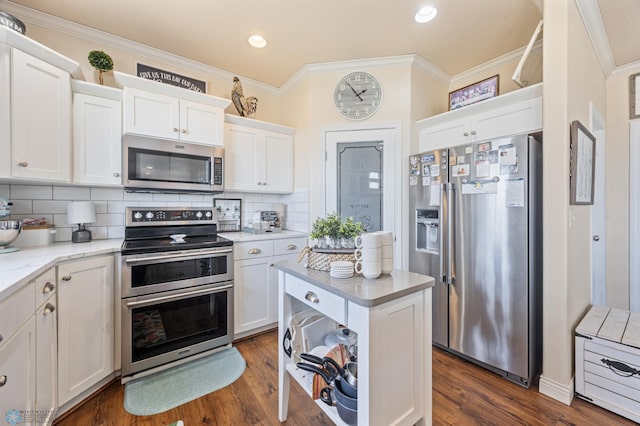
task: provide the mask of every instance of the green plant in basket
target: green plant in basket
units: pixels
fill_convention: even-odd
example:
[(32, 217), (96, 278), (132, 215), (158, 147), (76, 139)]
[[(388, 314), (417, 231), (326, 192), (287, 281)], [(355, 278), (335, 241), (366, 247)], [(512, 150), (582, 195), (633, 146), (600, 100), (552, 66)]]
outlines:
[(322, 240), (328, 235), (327, 230), (325, 219), (321, 218), (315, 218), (317, 219), (313, 222), (311, 231), (309, 235), (312, 239), (318, 240)]
[(342, 222), (341, 216), (335, 211), (332, 213), (328, 214), (325, 220), (327, 230), (327, 234), (330, 238), (335, 239), (340, 239), (340, 233)]
[(341, 224), (340, 229), (340, 237), (347, 239), (352, 239), (364, 232), (364, 227), (361, 222), (357, 221), (351, 216), (350, 216)]

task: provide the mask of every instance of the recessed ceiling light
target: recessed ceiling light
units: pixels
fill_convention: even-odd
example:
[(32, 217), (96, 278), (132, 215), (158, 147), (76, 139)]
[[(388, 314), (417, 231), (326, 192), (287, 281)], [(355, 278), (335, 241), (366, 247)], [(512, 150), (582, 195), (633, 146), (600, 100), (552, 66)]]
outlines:
[(257, 48), (262, 48), (266, 46), (267, 42), (262, 36), (258, 35), (254, 35), (248, 38), (248, 40), (250, 45)]
[(433, 8), (435, 7), (425, 7), (421, 9), (416, 13), (415, 17), (415, 21), (419, 23), (424, 23), (428, 22), (432, 20), (436, 17), (437, 13), (437, 9)]

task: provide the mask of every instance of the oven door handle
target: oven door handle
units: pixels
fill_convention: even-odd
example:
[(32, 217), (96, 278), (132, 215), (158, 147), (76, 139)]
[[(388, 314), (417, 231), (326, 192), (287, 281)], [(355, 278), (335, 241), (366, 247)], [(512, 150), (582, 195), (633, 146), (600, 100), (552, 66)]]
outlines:
[(138, 301), (125, 303), (127, 308), (133, 308), (137, 306), (146, 305), (153, 303), (162, 302), (166, 302), (170, 301), (183, 299), (186, 297), (194, 296), (198, 295), (211, 294), (219, 292), (222, 290), (233, 288), (233, 284), (226, 285), (220, 286), (214, 288), (210, 288), (192, 291), (175, 295), (168, 296), (164, 296)]
[(202, 257), (208, 255), (214, 255), (227, 253), (231, 253), (233, 249), (224, 249), (220, 250), (215, 250), (209, 251), (195, 252), (176, 254), (168, 254), (160, 256), (155, 256), (136, 258), (129, 258), (125, 259), (125, 263), (137, 263), (150, 261), (161, 260), (169, 260), (179, 258), (193, 258)]

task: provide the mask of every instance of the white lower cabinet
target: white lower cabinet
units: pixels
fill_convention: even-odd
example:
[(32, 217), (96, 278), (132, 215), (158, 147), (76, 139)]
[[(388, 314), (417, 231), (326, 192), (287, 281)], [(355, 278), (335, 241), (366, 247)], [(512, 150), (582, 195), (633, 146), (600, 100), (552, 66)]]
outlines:
[(49, 424), (54, 420), (57, 406), (57, 321), (55, 293), (38, 310), (35, 315), (36, 335), (36, 346), (37, 350), (36, 357), (36, 411), (37, 419), (35, 419), (37, 424)]
[(298, 237), (272, 240), (261, 240), (242, 242), (234, 244), (234, 334), (236, 338), (243, 337), (277, 324), (278, 304), (277, 294), (278, 278), (277, 271), (272, 269), (273, 262), (291, 259), (295, 260), (299, 252), (306, 244), (306, 237)]
[[(0, 413), (7, 422), (23, 423), (27, 413), (32, 413), (35, 408), (36, 371), (36, 350), (35, 321), (32, 317), (10, 338), (6, 342), (0, 349)], [(29, 420), (26, 424), (35, 424)]]
[(87, 258), (58, 265), (58, 385), (59, 403), (61, 407), (114, 372), (114, 259), (111, 255)]

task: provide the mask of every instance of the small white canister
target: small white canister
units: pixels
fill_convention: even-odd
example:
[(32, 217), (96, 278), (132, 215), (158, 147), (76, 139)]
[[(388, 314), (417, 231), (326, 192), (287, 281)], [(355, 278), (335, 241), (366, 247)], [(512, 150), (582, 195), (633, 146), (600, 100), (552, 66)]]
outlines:
[(41, 225), (39, 226), (23, 226), (23, 228), (15, 242), (15, 246), (21, 247), (44, 246), (52, 244), (55, 240), (56, 228), (52, 225)]

